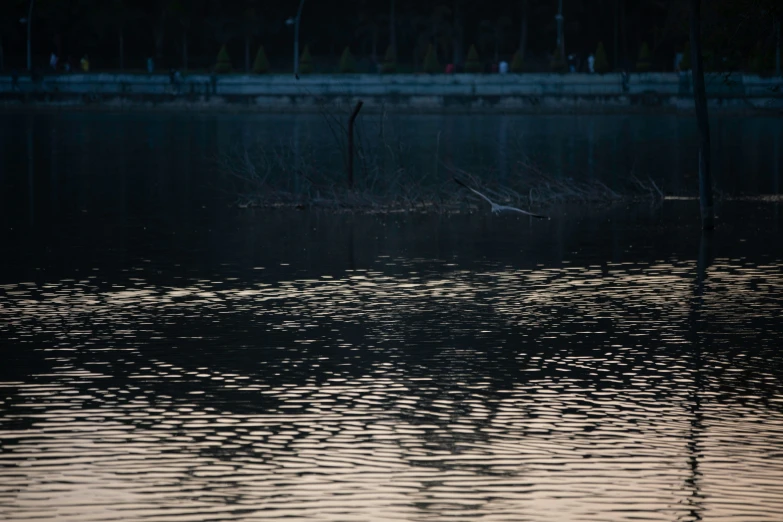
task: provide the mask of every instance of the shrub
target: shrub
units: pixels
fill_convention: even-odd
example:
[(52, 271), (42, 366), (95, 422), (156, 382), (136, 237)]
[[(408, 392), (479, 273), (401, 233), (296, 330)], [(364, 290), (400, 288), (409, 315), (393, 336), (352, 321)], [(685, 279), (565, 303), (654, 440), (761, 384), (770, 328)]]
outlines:
[(309, 74), (313, 72), (313, 68), (312, 57), (309, 50), (309, 46), (305, 44), (303, 51), (300, 56), (299, 61), (299, 74)]
[(253, 65), (252, 69), (253, 73), (260, 74), (267, 73), (269, 70), (269, 65), (267, 57), (263, 46), (260, 46), (256, 55)]
[(471, 45), (467, 54), (465, 64), (465, 72), (472, 73), (478, 73), (483, 71), (483, 66), (481, 62), (475, 45)]
[(214, 69), (215, 73), (228, 73), (232, 71), (232, 68), (229, 56), (227, 50), (225, 43), (219, 51)]
[(648, 46), (646, 42), (643, 42), (640, 49), (638, 57), (636, 66), (636, 70), (640, 72), (645, 72), (650, 70), (652, 65), (651, 62), (651, 54)]
[(350, 51), (350, 47), (346, 46), (341, 56), (339, 63), (339, 73), (356, 73), (356, 65), (355, 60), (353, 56)]
[(429, 73), (436, 73), (440, 72), (440, 66), (437, 58), (437, 54), (434, 47), (431, 43), (427, 48), (427, 52), (424, 59), (424, 72)]
[(381, 73), (392, 73), (396, 72), (396, 57), (393, 49), (390, 44), (387, 48), (384, 58), (384, 62), (382, 66)]
[(567, 71), (567, 64), (564, 58), (561, 53), (559, 46), (555, 51), (551, 60), (550, 65), (552, 72), (558, 72), (562, 73)]
[(599, 74), (603, 74), (608, 73), (610, 69), (606, 52), (605, 48), (602, 42), (599, 42), (596, 52), (595, 57), (594, 68), (595, 72)]
[(513, 73), (519, 73), (523, 72), (524, 64), (522, 53), (518, 50), (519, 51), (515, 52), (512, 58), (510, 66), (510, 71)]

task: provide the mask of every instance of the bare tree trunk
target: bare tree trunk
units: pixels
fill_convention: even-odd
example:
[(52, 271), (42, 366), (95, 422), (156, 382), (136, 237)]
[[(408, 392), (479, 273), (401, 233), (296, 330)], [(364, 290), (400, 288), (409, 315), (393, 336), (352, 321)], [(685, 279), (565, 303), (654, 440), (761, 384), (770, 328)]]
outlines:
[(390, 0), (390, 17), (389, 22), (390, 40), (389, 44), (396, 59), (397, 53), (396, 25), (395, 14), (395, 0)]
[(162, 19), (160, 25), (156, 28), (154, 32), (155, 40), (155, 59), (158, 64), (163, 65), (163, 52), (164, 32)]
[(296, 79), (299, 80), (299, 31), (301, 15), (303, 7), (305, 0), (300, 0), (295, 21), (295, 25), (294, 32), (295, 30), (294, 43), (294, 74)]
[(245, 73), (248, 73), (250, 70), (250, 39), (251, 39), (250, 35), (245, 35)]
[(558, 5), (558, 12), (556, 16), (557, 26), (557, 48), (559, 49), (560, 53), (562, 59), (565, 60), (564, 30), (564, 26), (563, 7), (563, 0), (559, 0)]
[(28, 8), (27, 27), (27, 69), (30, 73), (32, 70), (31, 42), (31, 34), (32, 16), (34, 4), (34, 0), (30, 0), (29, 9)]
[(373, 22), (372, 31), (372, 39), (371, 56), (371, 60), (373, 64), (378, 64), (377, 53), (378, 31), (378, 25)]
[(183, 72), (186, 72), (188, 68), (188, 39), (187, 30), (183, 30)]
[(622, 64), (622, 69), (626, 69), (625, 68), (628, 62), (627, 37), (627, 26), (626, 15), (625, 2), (624, 0), (620, 0), (620, 32), (622, 52), (621, 62)]
[(453, 55), (452, 62), (455, 66), (462, 64), (463, 60), (464, 39), (463, 22), (463, 15), (460, 0), (454, 0), (453, 31), (452, 46)]
[(528, 34), (528, 0), (520, 0), (521, 21), (520, 24), (520, 38), (518, 51), (521, 59), (524, 59)]
[(776, 17), (775, 24), (776, 42), (776, 46), (775, 71), (777, 76), (781, 76), (781, 45), (782, 47), (781, 38), (781, 22), (779, 17)]
[(119, 67), (120, 71), (124, 71), (124, 32), (122, 27), (120, 27), (119, 32)]
[(703, 230), (710, 230), (714, 228), (714, 215), (711, 174), (710, 167), (710, 142), (709, 125), (701, 48), (700, 29), (700, 8), (701, 0), (691, 0), (690, 40), (691, 44), (691, 60), (693, 87), (696, 114), (700, 137), (699, 144), (699, 185), (701, 220)]
[(619, 70), (619, 65), (618, 61), (619, 59), (619, 42), (618, 44), (619, 36), (619, 0), (614, 0), (614, 30), (613, 59), (613, 70)]

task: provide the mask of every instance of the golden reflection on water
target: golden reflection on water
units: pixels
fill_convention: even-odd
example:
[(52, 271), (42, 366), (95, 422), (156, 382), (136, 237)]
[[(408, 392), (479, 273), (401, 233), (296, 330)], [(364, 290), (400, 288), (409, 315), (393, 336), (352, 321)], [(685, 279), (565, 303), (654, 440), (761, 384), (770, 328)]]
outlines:
[(0, 384), (0, 514), (10, 520), (256, 520), (288, 517), (305, 520), (777, 520), (783, 510), (783, 360), (778, 350), (783, 272), (779, 264), (760, 266), (722, 258), (710, 266), (702, 299), (695, 299), (696, 264), (683, 261), (523, 270), (493, 267), (478, 272), (399, 261), (399, 270), (355, 270), (342, 276), (243, 284), (236, 279), (200, 280), (178, 287), (155, 285), (141, 278), (110, 284), (94, 277), (41, 284), (25, 283), (0, 286), (0, 333), (16, 351), (10, 376)]

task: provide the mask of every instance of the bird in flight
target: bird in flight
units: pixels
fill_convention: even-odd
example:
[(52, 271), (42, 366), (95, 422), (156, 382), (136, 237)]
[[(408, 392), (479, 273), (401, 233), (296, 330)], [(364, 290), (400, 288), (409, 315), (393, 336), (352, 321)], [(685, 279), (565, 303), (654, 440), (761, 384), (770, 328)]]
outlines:
[(514, 212), (523, 214), (540, 219), (549, 219), (547, 216), (536, 214), (511, 206), (500, 205), (494, 202), (485, 195), (478, 191), (470, 187), (455, 177), (454, 181), (461, 186), (471, 191), (486, 201), (491, 205), (491, 211), (497, 214), (503, 212)]

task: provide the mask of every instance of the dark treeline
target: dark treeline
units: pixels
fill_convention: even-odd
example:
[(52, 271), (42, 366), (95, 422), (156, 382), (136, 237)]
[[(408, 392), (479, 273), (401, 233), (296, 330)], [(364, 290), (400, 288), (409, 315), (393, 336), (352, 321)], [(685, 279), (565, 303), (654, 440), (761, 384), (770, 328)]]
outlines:
[[(547, 70), (558, 47), (558, 8), (562, 2), (564, 52), (583, 58), (603, 44), (610, 69), (635, 70), (642, 47), (647, 46), (652, 70), (672, 71), (675, 53), (685, 51), (688, 38), (688, 0), (450, 0), (427, 2), (412, 0), (306, 0), (301, 23), (301, 45), (309, 48), (316, 71), (334, 71), (345, 48), (349, 47), (360, 71), (375, 70), (391, 46), (396, 56), (397, 71), (420, 71), (429, 45), (434, 46), (440, 64), (464, 64), (469, 47), (474, 44), (483, 65), (511, 59), (518, 52), (527, 71)], [(88, 54), (93, 70), (144, 70), (147, 58), (154, 58), (157, 69), (209, 70), (214, 66), (219, 49), (225, 43), (234, 71), (249, 70), (258, 49), (262, 45), (274, 72), (291, 72), (293, 30), (285, 21), (296, 13), (299, 0), (34, 0), (32, 23), (32, 60), (35, 67), (45, 67), (52, 52), (75, 61)], [(783, 6), (782, 0), (714, 0), (704, 3), (703, 19), (705, 66), (710, 70), (774, 71), (780, 59), (780, 23)], [(25, 69), (27, 28), (22, 18), (26, 18), (31, 0), (5, 0), (0, 10), (0, 69)]]

